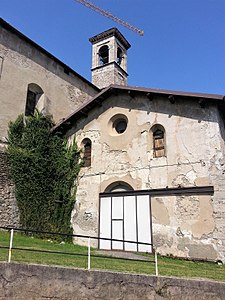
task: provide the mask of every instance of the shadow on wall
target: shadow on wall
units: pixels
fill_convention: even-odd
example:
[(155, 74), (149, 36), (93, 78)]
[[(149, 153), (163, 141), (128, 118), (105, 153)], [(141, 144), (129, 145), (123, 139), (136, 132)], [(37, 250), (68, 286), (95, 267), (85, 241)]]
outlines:
[(217, 106), (209, 103), (204, 108), (200, 107), (200, 106), (196, 100), (188, 98), (188, 100), (184, 100), (183, 98), (177, 98), (177, 101), (173, 104), (171, 104), (166, 97), (162, 95), (153, 97), (155, 98), (151, 101), (145, 96), (138, 96), (133, 98), (122, 92), (120, 96), (110, 96), (105, 100), (103, 102), (101, 107), (98, 106), (93, 108), (88, 114), (87, 116), (81, 117), (77, 120), (71, 120), (71, 129), (67, 132), (66, 136), (71, 136), (80, 129), (83, 129), (87, 124), (96, 119), (106, 111), (116, 107), (119, 108), (127, 109), (129, 112), (133, 110), (146, 112), (148, 115), (152, 113), (159, 113), (164, 114), (171, 118), (174, 116), (182, 117), (191, 119), (196, 120), (201, 124), (201, 121), (214, 122), (218, 122), (219, 117), (219, 113), (217, 113)]

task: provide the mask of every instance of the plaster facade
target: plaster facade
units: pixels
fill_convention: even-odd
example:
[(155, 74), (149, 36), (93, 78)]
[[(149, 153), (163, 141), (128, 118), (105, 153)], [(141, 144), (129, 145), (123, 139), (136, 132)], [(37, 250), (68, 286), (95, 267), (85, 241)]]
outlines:
[[(225, 213), (224, 204), (224, 142), (222, 130), (223, 126), (220, 115), (216, 106), (211, 104), (204, 108), (200, 107), (197, 101), (189, 99), (188, 101), (181, 100), (172, 105), (165, 97), (159, 96), (152, 101), (142, 95), (132, 98), (128, 95), (121, 94), (105, 100), (100, 108), (93, 109), (85, 119), (80, 119), (72, 129), (66, 133), (72, 140), (75, 136), (78, 144), (81, 148), (83, 139), (88, 138), (92, 141), (92, 162), (90, 167), (81, 170), (78, 182), (77, 199), (72, 218), (74, 233), (88, 235), (99, 235), (99, 193), (104, 192), (110, 184), (117, 182), (124, 182), (128, 184), (135, 190), (140, 190), (171, 187), (182, 187), (214, 185), (214, 196), (207, 195), (152, 197), (151, 202), (153, 241), (154, 246), (161, 254), (210, 259), (220, 259), (224, 260), (225, 248), (223, 217)], [(159, 124), (165, 128), (165, 156), (156, 158), (153, 152), (153, 138), (151, 129), (155, 124)], [(127, 117), (127, 128), (123, 134), (115, 133), (112, 129), (111, 118), (117, 115), (123, 115)]]
[[(47, 114), (51, 114), (58, 123), (54, 130), (66, 135), (71, 142), (75, 136), (79, 148), (85, 147), (83, 141), (89, 139), (91, 148), (89, 160), (90, 166), (81, 168), (78, 180), (77, 199), (71, 218), (74, 234), (99, 236), (99, 193), (110, 192), (110, 188), (120, 183), (136, 191), (173, 188), (210, 186), (214, 188), (214, 194), (151, 196), (151, 225), (154, 247), (160, 254), (225, 261), (225, 214), (224, 119), (225, 112), (224, 97), (220, 95), (208, 95), (127, 87), (127, 49), (131, 46), (115, 28), (89, 39), (93, 45), (92, 68), (93, 82), (101, 88), (107, 87), (102, 91), (46, 51), (0, 19), (0, 99), (1, 103), (0, 122), (0, 214), (0, 225), (19, 225), (18, 212), (12, 186), (8, 178), (7, 161), (4, 152), (6, 145), (8, 122), (15, 119), (21, 113), (25, 112), (28, 88), (37, 89), (39, 94), (36, 107)], [(163, 149), (160, 155), (155, 155), (154, 132), (155, 127), (163, 129)], [(108, 62), (99, 65), (99, 49), (105, 45), (109, 46)], [(122, 49), (123, 55), (122, 60), (118, 63), (118, 46)], [(116, 121), (121, 119), (122, 123)]]
[(48, 53), (46, 51), (24, 36), (2, 20), (0, 23), (0, 96), (1, 102), (0, 125), (0, 140), (5, 140), (9, 121), (15, 120), (18, 115), (25, 112), (25, 108), (27, 95), (28, 85), (33, 83), (39, 86), (44, 91), (37, 104), (37, 108), (43, 111), (47, 114), (52, 115), (55, 122), (57, 122), (75, 110), (79, 106), (98, 93), (98, 89), (85, 79)]

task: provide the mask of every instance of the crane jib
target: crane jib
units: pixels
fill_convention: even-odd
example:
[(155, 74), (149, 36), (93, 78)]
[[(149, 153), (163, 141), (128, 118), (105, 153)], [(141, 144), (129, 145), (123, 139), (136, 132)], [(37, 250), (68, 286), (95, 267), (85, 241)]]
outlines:
[(127, 28), (137, 33), (141, 36), (145, 35), (144, 34), (144, 31), (140, 29), (119, 18), (115, 16), (109, 12), (97, 6), (91, 2), (86, 0), (73, 0), (91, 9), (96, 12), (101, 14), (102, 15)]

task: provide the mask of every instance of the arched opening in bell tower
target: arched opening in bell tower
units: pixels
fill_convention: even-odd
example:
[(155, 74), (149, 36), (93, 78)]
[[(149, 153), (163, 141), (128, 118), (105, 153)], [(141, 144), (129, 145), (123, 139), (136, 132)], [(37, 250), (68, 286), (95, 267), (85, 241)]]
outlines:
[(123, 58), (123, 53), (120, 47), (118, 47), (117, 50), (117, 62), (120, 66)]
[(108, 63), (109, 61), (109, 47), (106, 45), (102, 46), (99, 50), (99, 59), (100, 65), (103, 65)]

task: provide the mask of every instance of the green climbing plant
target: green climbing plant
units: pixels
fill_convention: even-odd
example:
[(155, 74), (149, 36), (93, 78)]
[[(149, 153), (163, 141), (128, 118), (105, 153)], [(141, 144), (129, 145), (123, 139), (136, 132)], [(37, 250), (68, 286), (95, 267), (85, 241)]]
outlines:
[(37, 230), (72, 233), (70, 224), (71, 214), (75, 201), (76, 186), (75, 185), (76, 179), (80, 169), (80, 154), (75, 141), (71, 144), (64, 138), (56, 134), (52, 134), (51, 130), (54, 125), (51, 117), (45, 116), (37, 110), (33, 116), (26, 117), (19, 115), (15, 121), (9, 123), (8, 138), (9, 143), (7, 153), (11, 178), (15, 185), (15, 193), (20, 213), (20, 222), (22, 227)]

